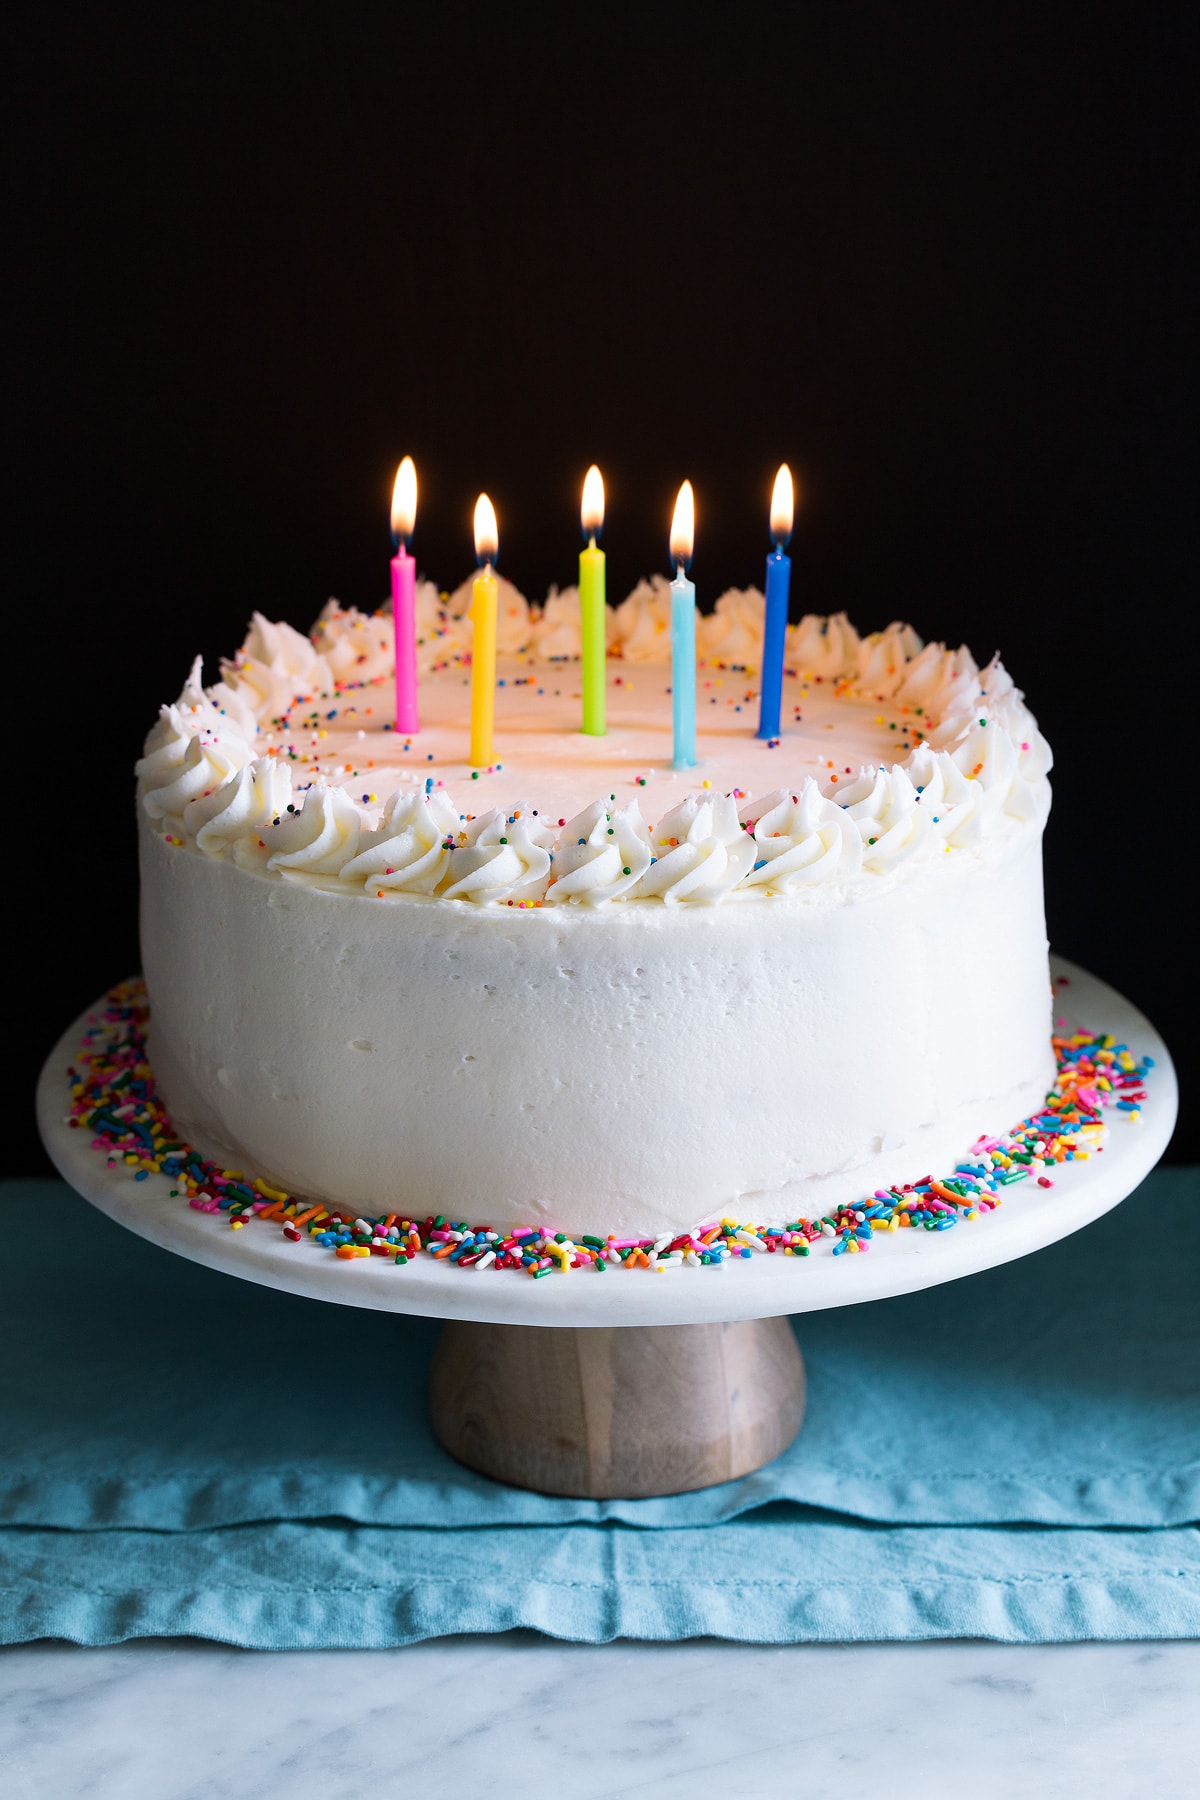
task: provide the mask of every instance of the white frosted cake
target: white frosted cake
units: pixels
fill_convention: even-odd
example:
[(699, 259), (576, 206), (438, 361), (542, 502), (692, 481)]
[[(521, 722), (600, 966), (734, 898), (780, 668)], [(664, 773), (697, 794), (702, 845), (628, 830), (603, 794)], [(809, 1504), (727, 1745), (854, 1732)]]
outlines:
[(467, 764), (470, 649), (466, 596), (418, 587), (421, 731), (406, 738), (394, 730), (392, 617), (327, 606), (309, 636), (256, 616), (244, 646), (206, 689), (199, 665), (150, 733), (138, 771), (143, 969), (150, 999), (150, 1066), (176, 1131), (209, 1158), (283, 1189), (350, 1210), (617, 1234), (670, 1232), (727, 1214), (782, 1219), (825, 1212), (888, 1182), (912, 1180), (1039, 1107), (1054, 1077), (1041, 865), (1050, 751), (1003, 667), (920, 639), (900, 624), (860, 637), (844, 617), (806, 618), (788, 631), (780, 740), (756, 739), (764, 601), (754, 591), (727, 594), (699, 625), (698, 766), (673, 771), (667, 583), (644, 583), (609, 615), (607, 736), (580, 733), (579, 601), (570, 591), (533, 608), (501, 582), (494, 765)]

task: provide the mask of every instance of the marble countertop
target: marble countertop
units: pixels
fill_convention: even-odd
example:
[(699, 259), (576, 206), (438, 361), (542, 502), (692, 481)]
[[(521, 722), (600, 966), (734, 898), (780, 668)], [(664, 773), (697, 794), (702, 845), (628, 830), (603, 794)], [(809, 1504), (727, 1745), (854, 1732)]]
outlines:
[(97, 1650), (46, 1644), (0, 1650), (0, 1789), (8, 1800), (276, 1800), (346, 1800), (518, 1794), (525, 1800), (695, 1800), (804, 1793), (805, 1800), (935, 1800), (971, 1789), (971, 1800), (1088, 1795), (1088, 1800), (1191, 1800), (1200, 1759), (1200, 1642), (1014, 1646), (974, 1642), (769, 1647), (718, 1643), (576, 1645), (517, 1633), (494, 1637), (458, 1637), (381, 1652), (246, 1652), (203, 1643), (154, 1641)]

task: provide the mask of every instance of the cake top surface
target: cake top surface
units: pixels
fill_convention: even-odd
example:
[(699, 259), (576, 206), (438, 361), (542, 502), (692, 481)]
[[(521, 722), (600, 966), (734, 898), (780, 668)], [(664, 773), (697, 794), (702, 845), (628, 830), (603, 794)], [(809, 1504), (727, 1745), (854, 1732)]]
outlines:
[(430, 775), (475, 810), (537, 806), (571, 815), (601, 797), (620, 806), (636, 799), (648, 819), (658, 818), (696, 788), (758, 795), (811, 774), (836, 786), (861, 767), (896, 760), (915, 747), (922, 720), (913, 707), (856, 695), (835, 681), (784, 673), (787, 741), (757, 739), (758, 693), (753, 677), (741, 670), (706, 666), (698, 676), (698, 759), (694, 768), (677, 771), (671, 765), (670, 666), (608, 664), (605, 736), (585, 736), (580, 730), (579, 663), (551, 664), (520, 654), (497, 659), (494, 763), (476, 771), (466, 757), (470, 669), (458, 663), (431, 673), (422, 680), (420, 732), (402, 735), (391, 728), (392, 691), (387, 677), (333, 697), (294, 705), (283, 724), (261, 724), (255, 748), (293, 757), (293, 779), (323, 779), (373, 806), (401, 787), (423, 788)]
[(143, 809), (171, 841), (270, 875), (329, 884), (383, 898), (404, 895), (518, 904), (770, 896), (880, 874), (913, 857), (977, 844), (1006, 824), (1045, 818), (1050, 750), (998, 659), (981, 672), (968, 650), (926, 644), (900, 622), (862, 637), (843, 615), (806, 617), (788, 629), (779, 739), (757, 739), (764, 598), (755, 590), (733, 590), (697, 621), (697, 766), (679, 772), (672, 767), (669, 589), (663, 580), (641, 583), (620, 607), (608, 609), (607, 735), (581, 733), (578, 592), (552, 593), (535, 609), (507, 583), (500, 584), (494, 763), (477, 769), (467, 760), (471, 685), (469, 583), (448, 595), (422, 582), (417, 595), (420, 731), (395, 731), (393, 625), (388, 609), (370, 615), (330, 602), (307, 635), (256, 614), (244, 644), (207, 689), (197, 662), (176, 704), (162, 708), (137, 770)]

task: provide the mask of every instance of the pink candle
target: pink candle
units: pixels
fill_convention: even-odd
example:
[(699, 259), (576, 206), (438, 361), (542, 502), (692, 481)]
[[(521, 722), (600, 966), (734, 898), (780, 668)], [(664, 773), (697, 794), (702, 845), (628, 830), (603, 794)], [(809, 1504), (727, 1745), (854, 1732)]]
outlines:
[(409, 554), (407, 545), (415, 522), (417, 484), (413, 459), (406, 455), (398, 469), (394, 484), (391, 513), (391, 530), (396, 552), (390, 563), (395, 647), (396, 731), (411, 735), (418, 731), (415, 599), (415, 561)]

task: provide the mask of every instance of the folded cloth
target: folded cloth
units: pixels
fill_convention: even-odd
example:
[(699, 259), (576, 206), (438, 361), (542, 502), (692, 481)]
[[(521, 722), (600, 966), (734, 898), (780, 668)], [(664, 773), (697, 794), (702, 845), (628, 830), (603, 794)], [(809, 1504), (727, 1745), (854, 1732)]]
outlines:
[(93, 1645), (156, 1635), (192, 1635), (253, 1648), (386, 1647), (442, 1635), (525, 1627), (579, 1642), (604, 1642), (620, 1636), (664, 1641), (705, 1635), (759, 1643), (975, 1637), (1024, 1642), (1200, 1636), (1200, 1532), (1190, 1527), (1148, 1532), (1013, 1528), (897, 1527), (773, 1517), (773, 1510), (704, 1531), (580, 1525), (487, 1527), (463, 1532), (283, 1523), (190, 1533), (0, 1531), (0, 1643), (55, 1637)]
[[(741, 1481), (668, 1499), (603, 1502), (558, 1499), (502, 1486), (459, 1467), (433, 1440), (426, 1413), (426, 1379), (437, 1323), (297, 1298), (196, 1266), (119, 1228), (55, 1180), (0, 1183), (7, 1252), (0, 1273), (0, 1525), (205, 1532), (255, 1521), (344, 1519), (369, 1526), (466, 1527), (615, 1522), (665, 1530), (714, 1524), (781, 1503), (896, 1524), (1169, 1527), (1200, 1520), (1200, 1239), (1191, 1227), (1200, 1169), (1159, 1168), (1127, 1202), (1085, 1230), (1018, 1263), (899, 1299), (797, 1317), (795, 1322), (809, 1375), (808, 1414), (796, 1444), (772, 1465)], [(737, 1269), (677, 1278), (737, 1282)], [(458, 1548), (445, 1544), (421, 1554), (462, 1562)]]

